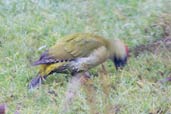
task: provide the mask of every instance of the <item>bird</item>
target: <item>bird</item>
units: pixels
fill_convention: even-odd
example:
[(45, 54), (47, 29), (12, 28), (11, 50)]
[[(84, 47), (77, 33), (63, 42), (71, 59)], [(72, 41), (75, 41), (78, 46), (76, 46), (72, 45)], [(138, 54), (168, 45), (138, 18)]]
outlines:
[(39, 66), (39, 71), (36, 77), (32, 79), (28, 85), (29, 88), (34, 88), (40, 85), (50, 74), (55, 73), (61, 73), (70, 74), (73, 76), (77, 74), (78, 73), (88, 72), (88, 70), (97, 66), (103, 63), (107, 60), (111, 60), (114, 64), (116, 69), (123, 68), (127, 63), (128, 55), (129, 49), (128, 51), (128, 46), (124, 44), (124, 42), (119, 39), (108, 39), (98, 35), (91, 33), (77, 33), (73, 34), (67, 35), (57, 40), (56, 44), (51, 47), (43, 52), (38, 60), (33, 63), (33, 66)]

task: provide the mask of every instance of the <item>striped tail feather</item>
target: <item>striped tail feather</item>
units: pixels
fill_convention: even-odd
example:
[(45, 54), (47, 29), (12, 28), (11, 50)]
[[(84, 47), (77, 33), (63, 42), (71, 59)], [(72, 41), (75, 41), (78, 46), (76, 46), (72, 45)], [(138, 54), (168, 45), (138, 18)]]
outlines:
[(49, 59), (44, 59), (36, 61), (31, 65), (36, 66), (42, 64), (47, 64), (58, 63), (60, 61), (58, 60), (53, 59), (51, 58), (47, 58)]
[(32, 89), (38, 87), (42, 84), (43, 80), (46, 79), (47, 76), (42, 77), (39, 73), (36, 77), (31, 80), (28, 86), (29, 89)]

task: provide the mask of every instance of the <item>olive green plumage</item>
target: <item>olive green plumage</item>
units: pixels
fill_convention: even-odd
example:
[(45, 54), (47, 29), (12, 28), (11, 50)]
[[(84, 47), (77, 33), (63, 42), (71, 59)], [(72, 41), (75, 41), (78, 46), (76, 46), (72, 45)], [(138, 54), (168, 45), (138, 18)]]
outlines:
[(107, 40), (99, 36), (90, 34), (83, 34), (76, 33), (78, 34), (69, 35), (65, 37), (61, 38), (61, 40), (58, 40), (58, 41), (55, 45), (48, 49), (48, 56), (51, 56), (59, 60), (62, 60), (73, 59), (77, 57), (84, 57), (89, 55), (93, 50), (99, 48), (97, 47), (103, 46), (107, 47), (108, 43)]
[(36, 86), (42, 79), (47, 77), (50, 74), (54, 72), (65, 73), (70, 73), (72, 74), (80, 72), (85, 72), (91, 68), (96, 66), (104, 62), (108, 59), (110, 59), (115, 62), (115, 67), (119, 67), (124, 65), (127, 59), (127, 49), (124, 44), (119, 40), (109, 40), (97, 35), (84, 33), (76, 33), (78, 34), (69, 35), (58, 40), (56, 44), (55, 45), (51, 47), (42, 54), (39, 60), (34, 63), (33, 65), (39, 65), (40, 69), (37, 77), (32, 80), (29, 86), (32, 87)]

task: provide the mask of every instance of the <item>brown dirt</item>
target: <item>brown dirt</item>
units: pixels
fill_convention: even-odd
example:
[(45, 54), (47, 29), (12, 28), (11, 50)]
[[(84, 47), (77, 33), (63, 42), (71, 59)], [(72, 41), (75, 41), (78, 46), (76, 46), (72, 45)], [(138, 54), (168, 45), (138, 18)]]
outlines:
[(147, 44), (143, 44), (136, 47), (131, 50), (131, 55), (134, 55), (136, 57), (142, 53), (146, 52), (150, 52), (154, 54), (158, 54), (162, 52), (171, 52), (171, 37), (165, 37), (167, 38), (162, 38), (154, 41), (154, 42)]
[(161, 28), (163, 32), (162, 36), (164, 37), (159, 39), (158, 39), (154, 41), (151, 43), (147, 44), (143, 44), (136, 47), (132, 49), (131, 50), (131, 55), (134, 55), (136, 57), (140, 54), (146, 52), (150, 52), (157, 55), (157, 54), (164, 53), (171, 54), (171, 15), (170, 11), (168, 14), (167, 12), (162, 14), (161, 14), (155, 22), (154, 20), (153, 26), (157, 26), (157, 28)]

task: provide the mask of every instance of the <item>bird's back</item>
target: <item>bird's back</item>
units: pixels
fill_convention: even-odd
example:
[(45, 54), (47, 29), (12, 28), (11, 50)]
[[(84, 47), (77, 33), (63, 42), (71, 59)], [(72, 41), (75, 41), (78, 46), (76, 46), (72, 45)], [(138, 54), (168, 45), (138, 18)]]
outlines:
[[(85, 59), (80, 59), (81, 58), (88, 58), (91, 54), (91, 57), (97, 56), (94, 54), (93, 56), (94, 51), (96, 53), (98, 52), (94, 50), (99, 50), (99, 53), (102, 53), (104, 49), (101, 51), (98, 49), (101, 47), (107, 47), (107, 41), (105, 38), (92, 34), (80, 33), (76, 33), (78, 34), (69, 35), (64, 37), (57, 41), (57, 43), (42, 54), (39, 60), (34, 63), (34, 65), (40, 65), (41, 72), (43, 72), (43, 74), (47, 74), (54, 70), (58, 72), (59, 72), (64, 69), (68, 66), (68, 64), (74, 61), (79, 60), (79, 62), (79, 63), (83, 63), (81, 61)], [(74, 62), (75, 65), (78, 62)], [(71, 67), (74, 65), (70, 66), (69, 64), (69, 67)], [(73, 69), (69, 68), (71, 72), (71, 70)], [(93, 58), (94, 60), (96, 59), (94, 58)], [(97, 64), (96, 62), (95, 64)]]

